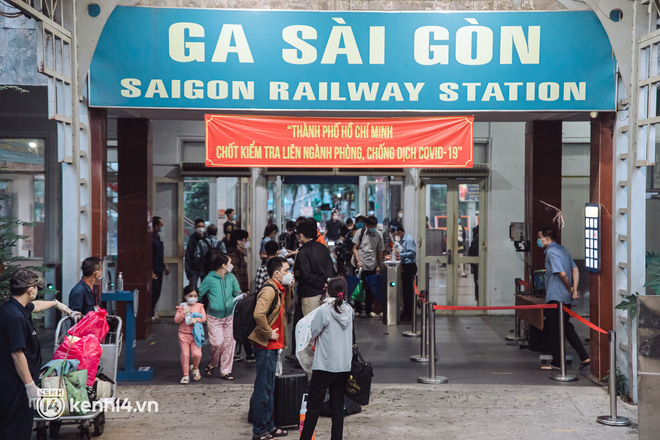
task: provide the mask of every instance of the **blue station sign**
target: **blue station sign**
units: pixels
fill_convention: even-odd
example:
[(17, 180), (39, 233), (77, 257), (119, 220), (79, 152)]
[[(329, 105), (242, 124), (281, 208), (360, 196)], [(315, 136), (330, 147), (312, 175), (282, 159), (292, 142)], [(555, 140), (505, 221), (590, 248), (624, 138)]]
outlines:
[(90, 105), (103, 107), (264, 110), (477, 112), (482, 111), (602, 111), (614, 109), (616, 63), (606, 34), (593, 11), (524, 12), (376, 12), (186, 9), (117, 7), (109, 18), (98, 43), (90, 68)]

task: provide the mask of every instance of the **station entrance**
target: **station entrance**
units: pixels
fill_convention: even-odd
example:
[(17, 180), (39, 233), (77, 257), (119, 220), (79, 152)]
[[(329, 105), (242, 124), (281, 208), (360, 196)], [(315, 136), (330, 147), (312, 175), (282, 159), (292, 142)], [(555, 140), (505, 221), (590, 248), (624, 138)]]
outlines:
[(430, 301), (441, 305), (472, 306), (485, 304), (485, 256), (482, 250), (487, 232), (484, 228), (486, 215), (486, 178), (481, 178), (423, 179), (419, 194), (418, 213), (419, 247), (418, 251), (419, 287), (428, 290)]

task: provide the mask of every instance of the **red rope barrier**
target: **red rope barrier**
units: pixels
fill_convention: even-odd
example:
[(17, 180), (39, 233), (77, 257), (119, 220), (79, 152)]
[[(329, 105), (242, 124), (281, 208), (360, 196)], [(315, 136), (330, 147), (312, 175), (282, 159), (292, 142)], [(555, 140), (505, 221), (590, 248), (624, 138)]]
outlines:
[(481, 307), (450, 306), (436, 305), (432, 308), (435, 310), (500, 310), (523, 309), (553, 309), (557, 307), (557, 304), (541, 304), (537, 305), (532, 305), (510, 306), (503, 306)]
[(608, 332), (602, 329), (589, 321), (588, 321), (570, 309), (565, 306), (563, 306), (564, 311), (586, 325), (594, 330), (604, 334), (608, 334)]
[(416, 296), (420, 297), (421, 295), (417, 285), (416, 282), (413, 282), (414, 286), (414, 292)]

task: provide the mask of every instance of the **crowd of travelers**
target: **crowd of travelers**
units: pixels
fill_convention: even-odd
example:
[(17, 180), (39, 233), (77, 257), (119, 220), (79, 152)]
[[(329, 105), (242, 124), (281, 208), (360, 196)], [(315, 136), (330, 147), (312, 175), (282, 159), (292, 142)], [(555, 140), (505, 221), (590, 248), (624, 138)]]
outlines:
[[(248, 273), (246, 255), (251, 246), (249, 234), (234, 221), (233, 210), (226, 210), (230, 214), (222, 227), (224, 236), (220, 241), (217, 236), (219, 228), (200, 219), (194, 221), (194, 230), (187, 242), (185, 268), (189, 284), (184, 290), (182, 303), (177, 307), (175, 321), (179, 326), (179, 340), (181, 351), (182, 384), (214, 376), (215, 369), (219, 368), (220, 378), (231, 381), (233, 364), (244, 359), (236, 354), (237, 343), (232, 332), (235, 304), (249, 295), (254, 295), (254, 328), (243, 347), (246, 362), (256, 363), (256, 375), (250, 403), (253, 426), (253, 439), (269, 439), (288, 435), (287, 431), (273, 424), (273, 395), (277, 365), (283, 358), (298, 363), (294, 349), (286, 356), (281, 352), (288, 347), (296, 347), (296, 324), (304, 317), (314, 312), (307, 336), (316, 341), (307, 406), (307, 415), (300, 439), (311, 439), (327, 391), (330, 397), (330, 410), (332, 417), (332, 439), (341, 439), (343, 430), (343, 391), (351, 365), (354, 338), (353, 319), (382, 317), (381, 308), (368, 282), (364, 284), (364, 301), (353, 301), (344, 276), (353, 275), (363, 280), (378, 273), (387, 254), (392, 254), (402, 262), (403, 282), (410, 281), (410, 289), (404, 288), (412, 303), (412, 284), (416, 271), (416, 253), (414, 239), (404, 231), (400, 216), (393, 223), (386, 237), (377, 217), (360, 215), (342, 220), (340, 211), (334, 210), (324, 227), (314, 218), (299, 217), (285, 222), (281, 233), (271, 217), (259, 240), (258, 251), (261, 262), (252, 279)], [(201, 349), (194, 328), (205, 322), (211, 351), (208, 363), (200, 373)], [(409, 306), (403, 309), (402, 319), (410, 319), (412, 311)]]

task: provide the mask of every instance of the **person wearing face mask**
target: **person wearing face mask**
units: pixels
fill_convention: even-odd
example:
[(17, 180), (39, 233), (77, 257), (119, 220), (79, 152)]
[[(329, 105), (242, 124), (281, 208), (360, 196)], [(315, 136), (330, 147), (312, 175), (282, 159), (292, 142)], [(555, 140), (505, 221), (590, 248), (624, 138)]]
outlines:
[[(353, 263), (355, 267), (362, 270), (361, 277), (363, 281), (368, 277), (380, 273), (383, 259), (384, 249), (384, 245), (382, 237), (377, 231), (378, 221), (375, 216), (368, 216), (365, 220), (365, 228), (363, 228), (353, 237)], [(364, 281), (365, 295), (365, 302), (366, 316), (374, 318), (379, 316), (372, 311), (374, 299), (374, 294), (366, 281)], [(363, 306), (362, 302), (355, 302), (355, 312), (357, 317), (361, 314)]]
[(236, 343), (233, 337), (233, 314), (234, 298), (242, 294), (241, 289), (237, 280), (233, 273), (232, 258), (219, 253), (215, 260), (211, 271), (204, 279), (199, 289), (199, 297), (202, 298), (208, 294), (207, 325), (209, 340), (211, 347), (211, 358), (205, 370), (205, 376), (211, 377), (215, 368), (220, 365), (221, 378), (227, 380), (233, 380), (232, 370), (234, 351)]
[(101, 261), (98, 257), (88, 257), (83, 262), (81, 266), (82, 274), (81, 280), (74, 286), (69, 295), (69, 307), (73, 310), (81, 313), (84, 315), (91, 311), (95, 311), (100, 305), (100, 299), (94, 292), (94, 286), (103, 277)]
[[(190, 374), (192, 374), (192, 381), (198, 381), (202, 378), (199, 370), (199, 366), (202, 356), (202, 352), (201, 348), (203, 344), (204, 334), (204, 330), (201, 323), (206, 322), (207, 319), (204, 307), (198, 300), (198, 294), (196, 286), (189, 285), (184, 288), (183, 295), (183, 301), (176, 309), (176, 313), (174, 319), (174, 323), (179, 324), (178, 337), (181, 353), (180, 358), (183, 374), (180, 384), (186, 384), (190, 382)], [(192, 371), (189, 370), (192, 365)]]
[(295, 267), (296, 277), (298, 281), (298, 296), (301, 306), (303, 317), (318, 307), (326, 285), (327, 279), (333, 276), (334, 269), (332, 260), (329, 249), (315, 240), (317, 232), (315, 226), (309, 222), (303, 222), (296, 230), (299, 236), (299, 240), (303, 243), (297, 255)]
[(416, 248), (414, 240), (410, 234), (406, 233), (403, 227), (400, 226), (395, 229), (394, 234), (395, 245), (394, 250), (395, 255), (400, 259), (401, 265), (402, 296), (403, 298), (403, 310), (400, 321), (408, 321), (412, 319), (414, 295), (414, 279), (417, 273), (416, 254)]
[[(232, 259), (234, 267), (233, 272), (237, 279), (242, 292), (249, 292), (249, 284), (248, 265), (246, 259), (247, 251), (250, 247), (249, 235), (247, 231), (240, 229), (234, 229), (231, 236), (230, 245), (230, 250), (227, 255)], [(254, 362), (254, 358), (251, 345), (247, 344), (243, 345), (246, 355), (246, 361), (250, 363)], [(241, 356), (235, 355), (234, 361), (239, 362), (243, 360)]]
[(392, 228), (397, 228), (401, 226), (403, 226), (403, 213), (402, 209), (398, 209), (396, 214), (392, 220), (391, 219), (390, 226)]
[(32, 314), (55, 307), (64, 314), (72, 315), (73, 311), (58, 301), (35, 301), (38, 291), (44, 288), (45, 282), (39, 273), (31, 269), (18, 268), (9, 280), (10, 298), (0, 306), (0, 373), (2, 388), (0, 395), (0, 439), (29, 440), (32, 434), (34, 411), (37, 407), (40, 389), (36, 384), (39, 380), (39, 373), (42, 363), (40, 343), (32, 319)]
[[(537, 230), (537, 245), (545, 250), (545, 275), (546, 303), (563, 305), (570, 309), (573, 301), (581, 298), (578, 290), (579, 278), (579, 270), (565, 247), (555, 242), (555, 231), (551, 226)], [(544, 314), (545, 318), (544, 332), (548, 332), (548, 341), (553, 359), (549, 365), (542, 365), (541, 370), (560, 370), (561, 350), (559, 327), (559, 312), (555, 309), (546, 309)], [(564, 333), (566, 338), (578, 354), (580, 358), (580, 368), (587, 367), (590, 363), (590, 359), (575, 330), (573, 324), (569, 322), (570, 315), (564, 310), (562, 314), (564, 322)]]
[(340, 236), (340, 232), (343, 225), (342, 221), (340, 219), (340, 212), (336, 209), (332, 211), (330, 220), (326, 221), (326, 225), (325, 236), (326, 242), (335, 242), (339, 240)]
[[(265, 440), (288, 435), (287, 431), (275, 426), (273, 422), (275, 375), (279, 350), (286, 348), (286, 314), (291, 302), (294, 279), (286, 259), (282, 257), (275, 257), (267, 262), (267, 271), (269, 278), (259, 290), (254, 312), (256, 326), (249, 339), (254, 345), (254, 353), (256, 360), (256, 375), (250, 403), (253, 413), (253, 440)], [(269, 313), (273, 304), (275, 305)]]
[(164, 262), (164, 244), (159, 234), (163, 231), (164, 223), (160, 216), (154, 216), (152, 219), (152, 281), (152, 305), (151, 316), (153, 322), (158, 322), (159, 318), (155, 314), (156, 305), (161, 295), (163, 279), (163, 274), (169, 277), (169, 270), (167, 266)]
[(196, 257), (196, 252), (199, 241), (206, 237), (205, 233), (206, 229), (205, 221), (200, 218), (195, 220), (194, 229), (195, 227), (195, 233), (190, 235), (186, 246), (185, 259), (185, 268), (186, 276), (190, 284), (197, 286), (203, 269), (202, 266), (202, 258)]

